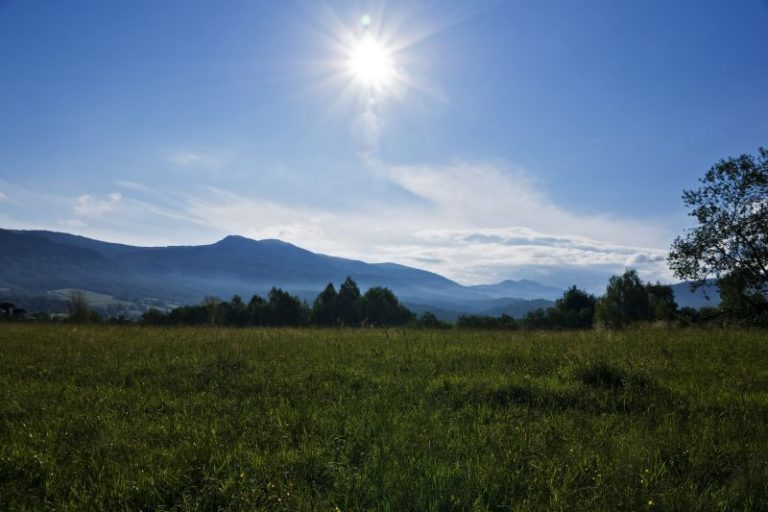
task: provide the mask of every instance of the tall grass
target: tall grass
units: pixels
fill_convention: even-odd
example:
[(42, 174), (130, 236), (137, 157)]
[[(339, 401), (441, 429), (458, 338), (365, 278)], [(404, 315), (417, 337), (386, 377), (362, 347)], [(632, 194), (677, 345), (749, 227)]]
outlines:
[(567, 333), (284, 329), (280, 330), (158, 329), (133, 327), (4, 325), (0, 327), (0, 510), (283, 510), (288, 511), (407, 510), (768, 510), (768, 336), (765, 331), (646, 330)]

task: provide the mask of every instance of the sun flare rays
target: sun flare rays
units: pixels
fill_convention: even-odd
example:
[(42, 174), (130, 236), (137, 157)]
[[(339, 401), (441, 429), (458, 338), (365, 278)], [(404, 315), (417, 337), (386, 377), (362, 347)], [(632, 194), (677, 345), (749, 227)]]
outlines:
[(396, 69), (390, 50), (374, 37), (367, 34), (355, 43), (350, 49), (347, 63), (348, 71), (354, 81), (365, 87), (380, 91), (392, 86), (396, 78)]
[(321, 94), (325, 104), (325, 111), (321, 116), (322, 120), (344, 117), (349, 117), (352, 134), (368, 163), (378, 154), (380, 147), (379, 143), (396, 111), (395, 104), (413, 103), (422, 107), (432, 101), (443, 103), (447, 101), (448, 95), (434, 79), (434, 72), (440, 62), (434, 60), (434, 49), (422, 43), (467, 18), (475, 9), (446, 9), (436, 12), (413, 5), (400, 5), (395, 9), (384, 0), (371, 0), (366, 11), (339, 8), (326, 0), (313, 1), (313, 19), (303, 27), (316, 43), (313, 49), (315, 57), (305, 61), (299, 73), (303, 74), (307, 94)]

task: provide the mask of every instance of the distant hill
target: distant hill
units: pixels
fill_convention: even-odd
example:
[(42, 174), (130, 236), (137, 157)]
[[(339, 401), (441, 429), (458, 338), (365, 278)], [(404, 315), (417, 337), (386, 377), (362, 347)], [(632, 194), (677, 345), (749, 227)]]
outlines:
[(470, 289), (486, 295), (491, 298), (500, 299), (513, 297), (515, 298), (531, 300), (536, 299), (543, 299), (554, 300), (561, 297), (565, 290), (561, 288), (550, 286), (546, 286), (534, 281), (528, 280), (506, 280), (500, 283), (488, 285), (478, 285), (467, 287)]
[(60, 290), (79, 289), (113, 297), (116, 303), (161, 304), (173, 305), (196, 302), (209, 295), (227, 298), (237, 293), (248, 299), (253, 293), (266, 294), (272, 286), (281, 287), (311, 302), (328, 282), (339, 283), (349, 275), (364, 289), (373, 286), (388, 286), (406, 303), (418, 310), (444, 311), (447, 318), (461, 313), (488, 314), (508, 313), (518, 317), (533, 309), (550, 305), (550, 300), (561, 294), (562, 290), (530, 281), (506, 281), (495, 285), (463, 286), (437, 274), (393, 263), (374, 264), (314, 253), (280, 240), (254, 240), (238, 236), (229, 236), (213, 244), (197, 246), (139, 247), (103, 242), (71, 234), (42, 231), (22, 231), (0, 230), (0, 286), (6, 294), (62, 296)]

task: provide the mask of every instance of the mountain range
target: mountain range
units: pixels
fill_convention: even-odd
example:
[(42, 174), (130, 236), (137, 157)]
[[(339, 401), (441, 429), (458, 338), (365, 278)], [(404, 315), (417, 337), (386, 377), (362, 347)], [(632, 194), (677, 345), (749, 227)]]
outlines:
[[(373, 286), (385, 286), (393, 290), (402, 301), (416, 312), (431, 310), (444, 319), (453, 319), (463, 313), (521, 316), (533, 309), (550, 306), (565, 290), (528, 280), (504, 281), (496, 284), (465, 286), (434, 273), (393, 263), (372, 263), (318, 254), (279, 240), (254, 240), (238, 236), (229, 236), (213, 244), (196, 246), (140, 247), (99, 241), (71, 234), (46, 231), (0, 230), (0, 294), (12, 296), (61, 296), (62, 290), (77, 289), (112, 298), (114, 304), (132, 304), (134, 313), (150, 306), (171, 307), (175, 305), (198, 302), (205, 296), (228, 298), (237, 293), (247, 299), (254, 293), (264, 295), (274, 286), (287, 290), (310, 302), (330, 281), (337, 285), (350, 275), (363, 290)], [(692, 295), (682, 283), (674, 287), (679, 302), (701, 302), (701, 292)]]

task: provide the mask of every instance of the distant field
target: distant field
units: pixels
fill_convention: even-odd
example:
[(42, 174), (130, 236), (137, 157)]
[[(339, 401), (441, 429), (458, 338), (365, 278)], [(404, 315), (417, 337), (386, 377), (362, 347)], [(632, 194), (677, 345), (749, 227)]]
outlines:
[(27, 326), (0, 324), (0, 510), (283, 510), (287, 511), (408, 510), (768, 510), (768, 332), (762, 331), (648, 330), (574, 333), (344, 330), (283, 330), (157, 329), (133, 327)]

